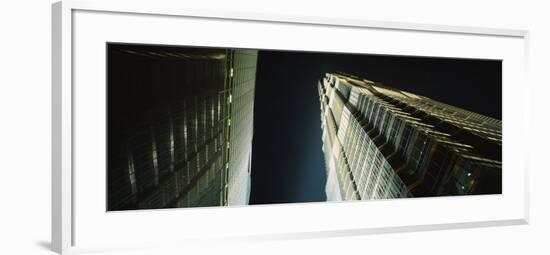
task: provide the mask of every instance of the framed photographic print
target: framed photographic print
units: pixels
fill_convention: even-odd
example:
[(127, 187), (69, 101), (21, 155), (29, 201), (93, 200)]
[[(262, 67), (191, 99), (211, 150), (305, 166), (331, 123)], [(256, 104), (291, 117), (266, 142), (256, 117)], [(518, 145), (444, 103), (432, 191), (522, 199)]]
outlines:
[(303, 17), (195, 11), (178, 4), (131, 4), (64, 1), (53, 5), (53, 165), (52, 248), (58, 252), (139, 248), (160, 245), (180, 246), (200, 240), (310, 237), (520, 224), (528, 223), (526, 120), (526, 63), (527, 31)]

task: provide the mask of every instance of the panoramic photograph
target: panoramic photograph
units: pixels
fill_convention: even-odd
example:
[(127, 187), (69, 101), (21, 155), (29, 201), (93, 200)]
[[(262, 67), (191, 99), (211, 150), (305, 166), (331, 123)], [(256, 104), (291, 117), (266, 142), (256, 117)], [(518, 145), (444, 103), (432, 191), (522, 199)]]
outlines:
[(502, 61), (496, 60), (322, 52), (132, 44), (128, 43), (107, 43), (107, 181), (107, 211), (297, 203), (502, 194)]

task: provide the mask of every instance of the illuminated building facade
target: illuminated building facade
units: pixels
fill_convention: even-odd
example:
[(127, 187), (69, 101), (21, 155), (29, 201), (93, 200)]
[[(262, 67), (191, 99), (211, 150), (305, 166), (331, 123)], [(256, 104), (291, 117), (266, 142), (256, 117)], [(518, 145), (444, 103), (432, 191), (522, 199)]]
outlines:
[(257, 51), (248, 50), (109, 44), (108, 48), (107, 165), (107, 210), (151, 209), (162, 208), (216, 206), (248, 204), (250, 193), (250, 164), (252, 148), (253, 104), (257, 55)]
[(502, 145), (501, 121), (479, 114), (441, 103), (426, 97), (399, 90), (355, 76), (341, 73), (328, 73), (318, 84), (321, 107), (321, 120), (323, 147), (327, 174), (326, 193), (328, 201), (349, 200), (361, 200), (415, 197), (481, 194), (500, 194), (502, 189)]

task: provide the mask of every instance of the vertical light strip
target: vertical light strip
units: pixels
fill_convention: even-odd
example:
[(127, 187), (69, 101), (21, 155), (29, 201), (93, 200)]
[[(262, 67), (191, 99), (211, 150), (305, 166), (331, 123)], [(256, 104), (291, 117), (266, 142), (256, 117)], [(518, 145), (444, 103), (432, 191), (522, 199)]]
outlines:
[(170, 145), (170, 158), (171, 162), (170, 163), (170, 172), (174, 172), (175, 166), (175, 150), (174, 131), (174, 125), (170, 108), (168, 108), (168, 115), (169, 125), (169, 129), (170, 135), (169, 133)]
[(132, 152), (128, 149), (127, 155), (128, 159), (128, 172), (131, 189), (132, 194), (135, 195), (137, 192), (137, 188), (135, 176), (135, 170), (133, 156)]
[(154, 127), (151, 125), (150, 129), (152, 142), (151, 144), (152, 148), (152, 159), (153, 163), (154, 179), (154, 185), (158, 185), (159, 183), (159, 175), (158, 160), (158, 156), (157, 145)]

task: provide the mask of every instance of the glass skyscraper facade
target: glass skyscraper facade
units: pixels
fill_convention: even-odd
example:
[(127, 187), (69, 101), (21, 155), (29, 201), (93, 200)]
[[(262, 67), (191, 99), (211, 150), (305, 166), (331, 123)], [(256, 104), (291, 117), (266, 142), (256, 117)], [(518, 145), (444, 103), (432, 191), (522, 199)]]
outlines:
[(254, 94), (257, 52), (252, 50), (108, 44), (108, 98), (107, 201), (107, 210), (116, 210), (234, 205), (248, 204), (250, 193), (250, 165), (252, 149), (253, 102)]
[(323, 149), (327, 174), (326, 193), (328, 201), (349, 200), (361, 200), (415, 197), (479, 194), (500, 194), (502, 189), (502, 142), (501, 121), (479, 114), (442, 103), (423, 96), (399, 90), (359, 77), (342, 73), (327, 73), (318, 84), (318, 88), (321, 105), (321, 120)]

